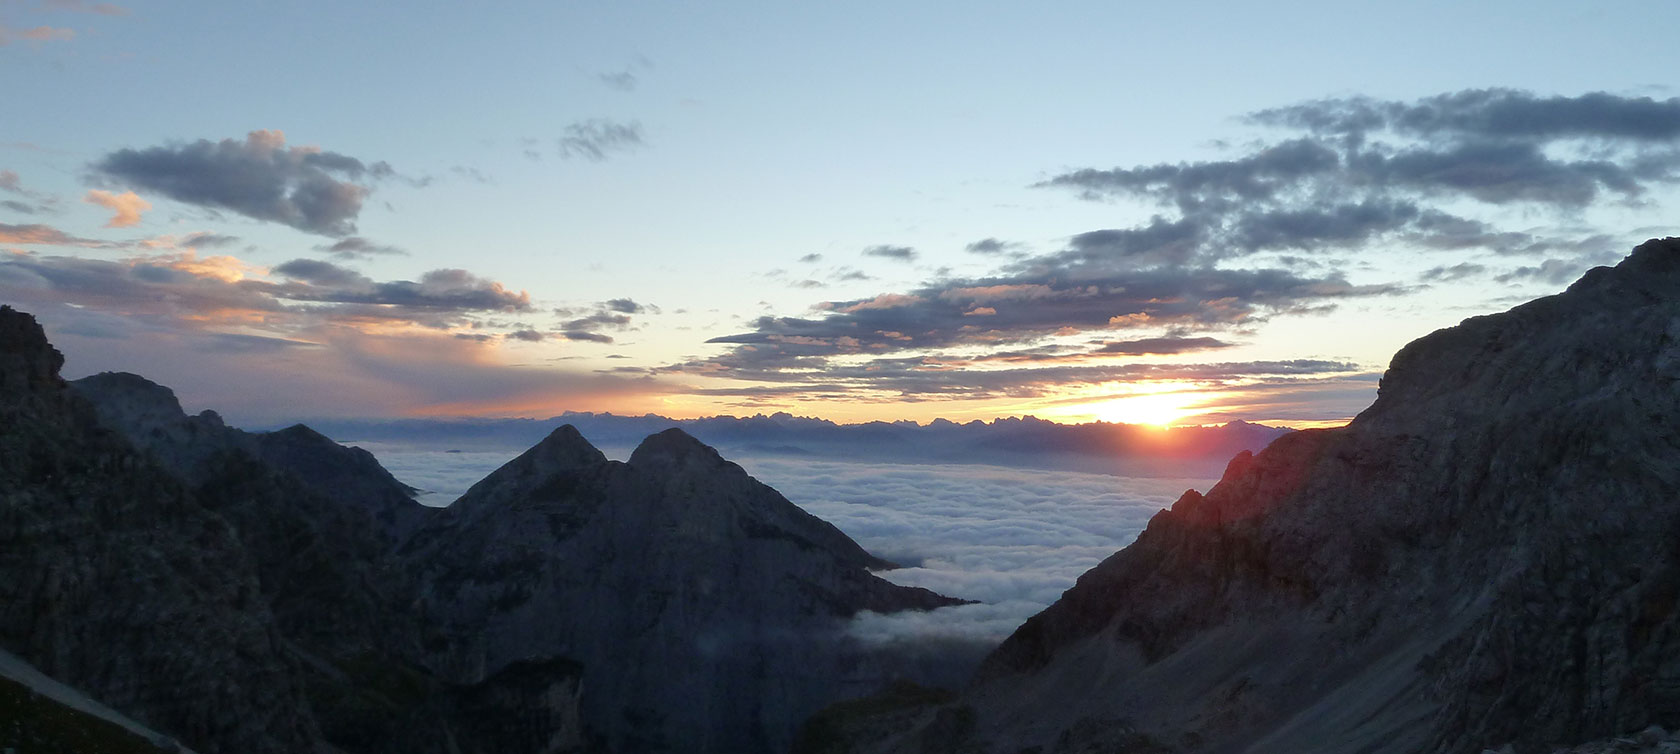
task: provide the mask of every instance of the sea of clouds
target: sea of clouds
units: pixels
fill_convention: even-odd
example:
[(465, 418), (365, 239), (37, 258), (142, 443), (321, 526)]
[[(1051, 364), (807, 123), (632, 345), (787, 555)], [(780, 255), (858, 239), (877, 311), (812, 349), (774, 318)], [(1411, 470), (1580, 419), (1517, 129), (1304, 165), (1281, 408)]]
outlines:
[[(1084, 572), (1133, 540), (1154, 513), (1172, 504), (1186, 489), (1208, 490), (1214, 479), (1144, 478), (973, 465), (884, 464), (731, 454), (732, 460), (806, 510), (838, 526), (870, 552), (904, 566), (881, 574), (889, 580), (979, 602), (927, 612), (865, 613), (852, 620), (849, 633), (865, 642), (882, 645), (921, 644), (975, 659), (1058, 598)], [(447, 505), (478, 480), (521, 452), (523, 448), (456, 450), (358, 442), (375, 455), (399, 480), (427, 491), (420, 500), (431, 505)], [(626, 459), (630, 448), (603, 447), (609, 458)]]

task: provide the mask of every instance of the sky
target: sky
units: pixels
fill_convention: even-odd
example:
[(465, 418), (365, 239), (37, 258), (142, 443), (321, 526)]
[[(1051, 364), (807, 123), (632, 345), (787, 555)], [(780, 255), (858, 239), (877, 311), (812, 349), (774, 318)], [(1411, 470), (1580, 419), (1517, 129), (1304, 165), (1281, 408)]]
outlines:
[(334, 416), (552, 416), (567, 410), (694, 416), (784, 411), (845, 421), (1036, 416), (1067, 422), (1340, 424), (1369, 404), (1390, 354), (1416, 336), (1552, 292), (1650, 237), (1672, 235), (1680, 178), (1680, 97), (1649, 35), (1680, 23), (1674, 2), (1300, 3), (650, 3), (410, 3), (388, 8), (316, 3), (0, 1), (0, 301), (37, 315), (76, 375), (132, 370), (174, 388), (190, 411), (213, 407), (237, 425)]

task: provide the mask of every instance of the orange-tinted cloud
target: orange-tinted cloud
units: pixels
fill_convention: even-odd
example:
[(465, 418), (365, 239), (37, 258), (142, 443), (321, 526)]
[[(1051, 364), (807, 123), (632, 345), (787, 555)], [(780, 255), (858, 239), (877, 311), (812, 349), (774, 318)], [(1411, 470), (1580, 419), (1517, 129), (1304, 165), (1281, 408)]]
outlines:
[(104, 226), (111, 228), (132, 227), (140, 222), (142, 214), (152, 208), (151, 204), (131, 191), (119, 194), (97, 189), (88, 191), (84, 198), (84, 202), (101, 206), (113, 211), (115, 215)]
[(25, 29), (11, 28), (0, 24), (0, 46), (4, 46), (14, 41), (48, 42), (53, 41), (68, 41), (75, 37), (75, 33), (72, 29), (41, 26)]

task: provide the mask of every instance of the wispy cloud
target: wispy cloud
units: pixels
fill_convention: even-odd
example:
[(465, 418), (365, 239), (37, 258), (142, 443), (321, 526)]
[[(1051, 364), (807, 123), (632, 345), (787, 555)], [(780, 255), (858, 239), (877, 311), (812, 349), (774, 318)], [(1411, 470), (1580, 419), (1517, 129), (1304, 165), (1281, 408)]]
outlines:
[(614, 90), (626, 92), (635, 90), (639, 83), (638, 77), (633, 72), (626, 71), (611, 72), (598, 74), (597, 78), (601, 83)]
[(622, 332), (634, 329), (632, 316), (656, 312), (659, 308), (627, 298), (618, 298), (599, 302), (587, 307), (572, 307), (555, 309), (554, 314), (563, 321), (559, 322), (560, 337), (575, 341), (609, 344), (616, 340), (604, 331)]
[(633, 151), (645, 146), (641, 125), (636, 121), (622, 122), (605, 119), (592, 119), (568, 125), (557, 141), (558, 154), (562, 158), (579, 158), (597, 162), (606, 160), (615, 153)]
[(76, 35), (74, 30), (67, 28), (60, 28), (43, 25), (27, 28), (13, 28), (0, 23), (0, 46), (5, 46), (15, 42), (28, 42), (39, 43), (68, 41), (73, 39)]
[(915, 260), (919, 255), (913, 248), (905, 246), (883, 245), (876, 245), (865, 248), (861, 253), (865, 256), (877, 257), (906, 262)]
[(110, 16), (122, 16), (129, 15), (128, 9), (111, 3), (103, 2), (91, 3), (84, 0), (43, 0), (41, 7), (45, 9), (81, 13), (89, 13)]
[(398, 247), (386, 244), (381, 244), (359, 236), (352, 236), (341, 239), (330, 244), (317, 245), (315, 249), (329, 254), (340, 259), (349, 260), (364, 258), (373, 256), (392, 255), (406, 256), (408, 252)]

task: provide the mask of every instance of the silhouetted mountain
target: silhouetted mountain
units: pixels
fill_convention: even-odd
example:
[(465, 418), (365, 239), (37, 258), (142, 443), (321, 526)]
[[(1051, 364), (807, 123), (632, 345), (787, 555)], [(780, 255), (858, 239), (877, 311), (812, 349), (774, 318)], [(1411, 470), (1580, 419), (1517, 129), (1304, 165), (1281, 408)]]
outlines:
[(455, 641), (437, 651), (435, 664), (457, 677), (475, 677), (527, 656), (565, 656), (582, 666), (586, 718), (599, 722), (611, 748), (623, 751), (784, 752), (795, 724), (815, 709), (844, 695), (866, 693), (892, 676), (875, 658), (843, 635), (841, 620), (863, 610), (886, 612), (957, 604), (928, 590), (896, 586), (868, 572), (889, 565), (867, 553), (833, 526), (803, 511), (679, 429), (648, 436), (626, 464), (607, 460), (571, 426), (565, 426), (486, 478), (414, 537), (405, 549), (423, 584), (418, 609)]
[[(479, 484), (453, 509), (425, 509), (365, 451), (339, 446), (305, 426), (257, 434), (226, 427), (212, 411), (188, 417), (171, 391), (134, 375), (107, 373), (66, 385), (57, 376), (62, 360), (29, 316), (0, 307), (0, 647), (142, 723), (205, 752), (475, 753), (605, 751), (775, 751), (809, 710), (880, 684), (898, 672), (888, 657), (863, 650), (842, 635), (843, 619), (861, 610), (925, 609), (957, 602), (927, 591), (891, 585), (868, 571), (888, 565), (679, 430), (649, 437), (628, 464), (609, 461), (565, 426)], [(1, 681), (18, 744), (81, 746), (39, 715), (72, 714)], [(150, 740), (114, 735), (111, 745), (145, 750)]]
[(1345, 428), (1286, 435), (1258, 455), (1240, 454), (1206, 496), (1192, 491), (1152, 519), (1136, 542), (1089, 571), (1056, 603), (1027, 622), (986, 660), (973, 686), (958, 701), (901, 703), (886, 714), (844, 716), (810, 750), (944, 752), (1478, 752), (1511, 744), (1516, 752), (1540, 752), (1659, 725), (1680, 726), (1680, 323), (1680, 238), (1645, 243), (1616, 268), (1595, 268), (1566, 292), (1422, 337), (1395, 355), (1376, 403)]

